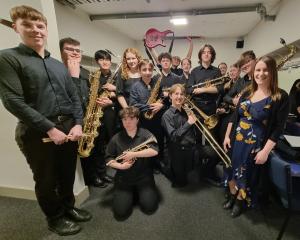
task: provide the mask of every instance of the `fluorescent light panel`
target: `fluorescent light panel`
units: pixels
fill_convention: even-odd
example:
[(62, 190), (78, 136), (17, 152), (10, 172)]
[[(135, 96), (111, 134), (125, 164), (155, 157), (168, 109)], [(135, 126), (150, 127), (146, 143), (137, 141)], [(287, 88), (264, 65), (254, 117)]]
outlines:
[(170, 22), (175, 25), (186, 25), (187, 23), (187, 19), (185, 18), (172, 18), (174, 19), (170, 19)]

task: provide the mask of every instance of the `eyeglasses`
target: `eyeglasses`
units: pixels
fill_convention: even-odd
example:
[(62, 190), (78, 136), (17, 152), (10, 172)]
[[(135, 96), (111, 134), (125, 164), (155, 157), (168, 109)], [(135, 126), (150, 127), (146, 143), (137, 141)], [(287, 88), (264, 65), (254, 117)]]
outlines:
[(79, 54), (79, 53), (83, 53), (83, 51), (79, 49), (72, 48), (68, 47), (66, 47), (63, 49), (69, 52), (75, 52)]

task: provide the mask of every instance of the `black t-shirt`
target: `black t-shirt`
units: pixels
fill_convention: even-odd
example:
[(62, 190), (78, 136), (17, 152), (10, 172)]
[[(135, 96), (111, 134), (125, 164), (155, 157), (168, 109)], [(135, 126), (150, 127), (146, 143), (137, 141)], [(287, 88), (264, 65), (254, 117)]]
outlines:
[(126, 79), (122, 78), (121, 73), (121, 71), (120, 71), (117, 78), (116, 85), (116, 95), (119, 96), (123, 96), (128, 104), (129, 104), (129, 99), (131, 88), (135, 82), (139, 81), (140, 77), (136, 78), (130, 78)]
[[(120, 155), (125, 151), (133, 148), (144, 142), (148, 139), (154, 136), (147, 130), (142, 128), (138, 128), (136, 135), (132, 139), (127, 133), (125, 129), (115, 135), (114, 136), (109, 143), (106, 150), (106, 154), (105, 158), (107, 162), (114, 159)], [(131, 168), (125, 170), (121, 170), (117, 169), (116, 176), (116, 181), (119, 182), (129, 183), (133, 183), (141, 179), (146, 176), (153, 174), (152, 165), (153, 158), (138, 158), (132, 166)], [(157, 143), (151, 143), (147, 145), (153, 149), (158, 151)]]

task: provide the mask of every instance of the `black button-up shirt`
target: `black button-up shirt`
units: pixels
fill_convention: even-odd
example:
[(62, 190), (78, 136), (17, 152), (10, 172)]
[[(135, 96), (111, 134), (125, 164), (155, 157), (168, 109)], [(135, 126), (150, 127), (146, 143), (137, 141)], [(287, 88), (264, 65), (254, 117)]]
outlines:
[(234, 84), (232, 87), (224, 97), (223, 99), (225, 103), (233, 104), (232, 99), (240, 93), (246, 87), (251, 84), (251, 79), (249, 79), (248, 75), (246, 75), (242, 78), (239, 78)]
[[(141, 79), (134, 84), (131, 89), (129, 102), (130, 106), (134, 106), (138, 108), (141, 112), (145, 112), (149, 110), (149, 106), (147, 103), (153, 89), (158, 79), (152, 78), (148, 86), (142, 79)], [(158, 98), (160, 98), (162, 94), (161, 90), (161, 86), (158, 94)]]
[(190, 75), (189, 73), (187, 78), (185, 75), (186, 74), (182, 74), (181, 78), (181, 82), (186, 85), (184, 86), (187, 86), (188, 81), (190, 77)]
[[(111, 140), (107, 146), (106, 150), (106, 154), (105, 158), (107, 162), (114, 159), (120, 155), (126, 150), (131, 149), (139, 145), (144, 142), (148, 139), (154, 136), (147, 130), (139, 127), (136, 134), (133, 138), (129, 136), (125, 130), (123, 130), (115, 135)], [(125, 182), (129, 184), (135, 182), (144, 177), (150, 175), (148, 174), (153, 174), (152, 167), (152, 158), (137, 158), (137, 159), (130, 169), (122, 170), (117, 169), (115, 180)], [(149, 147), (157, 151), (158, 151), (158, 146), (155, 142), (148, 144)]]
[(178, 76), (182, 76), (183, 74), (183, 70), (182, 69), (177, 67), (175, 68), (171, 67), (171, 72), (177, 75)]
[(17, 47), (0, 51), (0, 96), (5, 107), (9, 111), (21, 121), (27, 125), (42, 132), (46, 132), (56, 125), (49, 118), (60, 115), (72, 115), (75, 120), (76, 124), (82, 124), (83, 113), (79, 97), (76, 91), (76, 88), (65, 66), (57, 60), (51, 57), (49, 52), (45, 50), (45, 57), (43, 58), (32, 49), (22, 44)]
[[(190, 94), (193, 92), (194, 88), (191, 87), (194, 85), (200, 83), (205, 83), (205, 81), (211, 80), (216, 78), (221, 77), (221, 73), (219, 69), (211, 65), (207, 68), (204, 67), (200, 65), (200, 66), (194, 68), (191, 72), (190, 76), (188, 80), (187, 89), (188, 94)], [(199, 95), (195, 95), (193, 98), (196, 100), (205, 101), (216, 101), (218, 94), (204, 93), (203, 93)]]
[(89, 79), (89, 71), (86, 69), (82, 67), (80, 67), (80, 74), (79, 78), (72, 77), (74, 83), (77, 89), (78, 95), (79, 95), (83, 110), (85, 111), (86, 108), (88, 104), (89, 98), (89, 90), (90, 86)]
[[(170, 88), (173, 85), (179, 83), (179, 84), (183, 84), (181, 77), (177, 75), (172, 72), (169, 72), (167, 75), (163, 74), (161, 75), (163, 75), (162, 79), (161, 84), (162, 89), (166, 88)], [(158, 78), (158, 76), (155, 77)]]
[(194, 145), (196, 143), (195, 132), (194, 126), (189, 124), (187, 120), (188, 120), (188, 117), (186, 113), (183, 109), (181, 111), (176, 108), (172, 106), (170, 106), (170, 108), (163, 114), (162, 119), (162, 125), (166, 132), (169, 139), (172, 143), (175, 143), (181, 146), (185, 146), (190, 147)]
[[(101, 73), (99, 81), (100, 81), (100, 83), (98, 91), (99, 97), (104, 91), (104, 89), (102, 87), (110, 80), (111, 82), (110, 83), (114, 85), (114, 81), (111, 81), (110, 79), (112, 74), (110, 70), (109, 73), (105, 75), (102, 73)], [(115, 97), (114, 99), (111, 99), (113, 103), (113, 104), (105, 108), (106, 109), (115, 107), (116, 101)]]

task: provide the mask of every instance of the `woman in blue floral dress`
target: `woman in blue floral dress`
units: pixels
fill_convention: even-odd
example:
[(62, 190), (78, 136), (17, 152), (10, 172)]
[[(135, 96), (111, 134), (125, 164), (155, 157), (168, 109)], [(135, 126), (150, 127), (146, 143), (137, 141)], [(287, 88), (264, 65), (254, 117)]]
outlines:
[(228, 125), (224, 141), (224, 148), (226, 151), (232, 146), (231, 156), (232, 162), (232, 178), (229, 182), (231, 196), (224, 206), (225, 210), (232, 208), (231, 216), (236, 217), (241, 214), (245, 201), (249, 207), (256, 203), (257, 195), (256, 194), (259, 176), (262, 168), (267, 161), (269, 154), (275, 145), (278, 138), (282, 133), (288, 113), (288, 96), (286, 92), (278, 87), (278, 79), (276, 63), (274, 59), (270, 57), (262, 57), (256, 62), (250, 89), (241, 97), (236, 111), (231, 121)]

